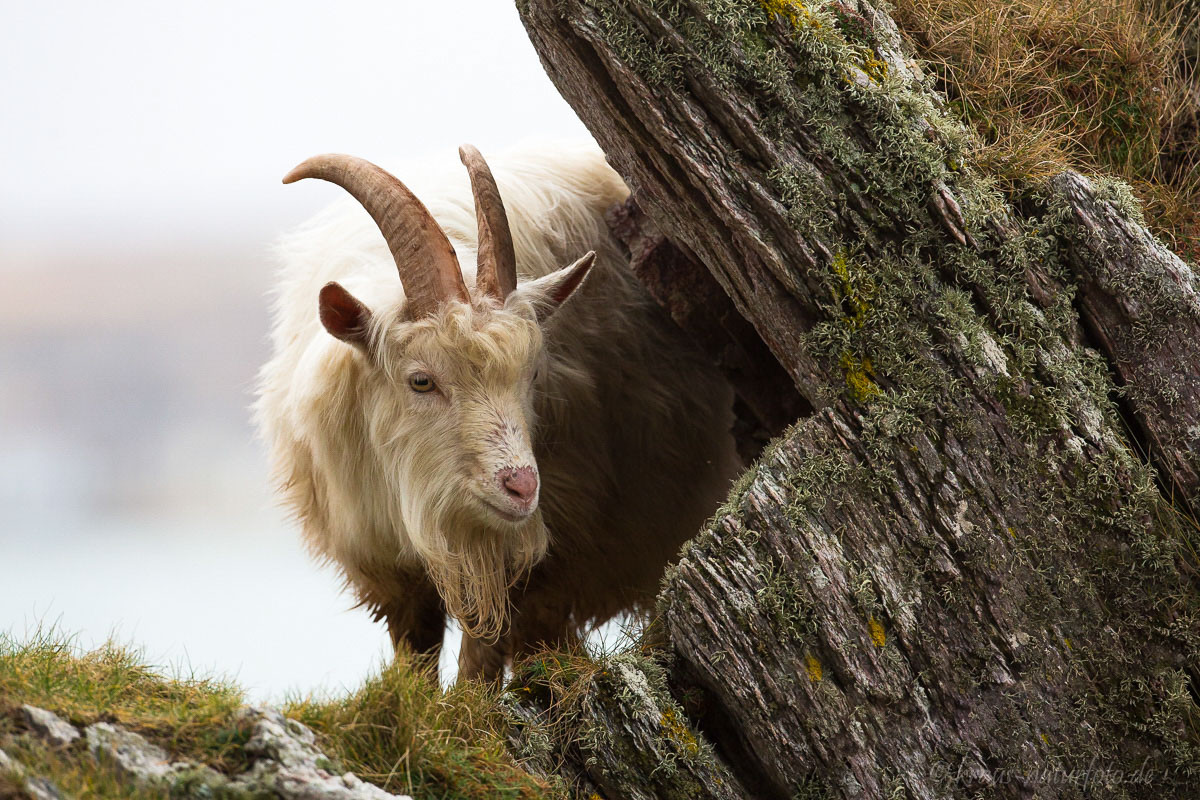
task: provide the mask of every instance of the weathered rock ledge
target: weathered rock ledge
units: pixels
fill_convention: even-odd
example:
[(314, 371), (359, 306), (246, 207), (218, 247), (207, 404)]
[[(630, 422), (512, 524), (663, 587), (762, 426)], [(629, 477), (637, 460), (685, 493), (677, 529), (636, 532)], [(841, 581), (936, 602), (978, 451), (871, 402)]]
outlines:
[[(207, 798), (276, 797), (286, 800), (412, 800), (406, 796), (391, 794), (348, 773), (336, 774), (332, 760), (317, 748), (315, 734), (302, 724), (268, 708), (246, 707), (239, 714), (251, 734), (243, 748), (251, 761), (251, 769), (236, 775), (226, 775), (202, 763), (173, 760), (167, 752), (135, 732), (106, 722), (97, 722), (81, 730), (49, 711), (27, 705), (22, 709), (29, 732), (49, 747), (60, 749), (79, 748), (97, 763), (110, 766), (136, 786), (165, 789), (171, 797)], [(65, 796), (49, 778), (37, 775), (0, 749), (0, 774), (7, 773), (33, 800), (61, 800)]]

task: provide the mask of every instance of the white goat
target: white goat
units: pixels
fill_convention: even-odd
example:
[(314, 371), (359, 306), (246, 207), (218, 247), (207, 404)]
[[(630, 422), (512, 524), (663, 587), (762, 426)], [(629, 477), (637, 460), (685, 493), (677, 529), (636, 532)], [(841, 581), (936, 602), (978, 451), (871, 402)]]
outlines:
[(477, 150), (465, 145), (459, 152), (470, 176), (435, 174), (414, 182), (426, 204), (380, 167), (346, 156), (318, 156), (297, 167), (284, 182), (315, 176), (342, 185), (370, 214), (344, 199), (282, 241), (283, 266), (273, 326), (274, 357), (263, 367), (256, 411), (286, 502), (298, 517), (311, 552), (338, 565), (363, 605), (386, 621), (393, 641), (431, 652), (440, 647), (447, 611), (465, 627), (459, 675), (496, 678), (512, 654), (571, 641), (581, 628), (652, 600), (664, 567), (719, 503), (740, 465), (732, 442), (731, 388), (642, 291), (603, 221), (606, 209), (627, 197), (627, 187), (593, 147), (539, 147), (498, 160), (497, 182)]

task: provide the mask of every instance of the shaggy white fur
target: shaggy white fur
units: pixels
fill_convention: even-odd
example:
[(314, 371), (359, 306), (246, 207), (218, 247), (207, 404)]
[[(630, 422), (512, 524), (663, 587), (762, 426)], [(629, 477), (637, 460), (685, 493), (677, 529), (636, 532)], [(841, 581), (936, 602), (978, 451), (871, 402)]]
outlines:
[[(424, 203), (454, 245), (473, 303), (447, 302), (431, 317), (409, 321), (394, 261), (369, 215), (346, 197), (283, 239), (277, 250), (282, 263), (273, 326), (274, 357), (262, 369), (256, 413), (286, 502), (300, 521), (313, 554), (338, 564), (362, 602), (387, 621), (393, 637), (423, 650), (438, 645), (445, 611), (460, 619), (468, 635), (461, 660), (462, 674), (496, 676), (512, 652), (568, 640), (582, 627), (652, 598), (663, 567), (716, 506), (740, 465), (732, 445), (731, 390), (640, 289), (604, 222), (604, 211), (627, 196), (627, 189), (593, 145), (542, 145), (497, 156), (491, 163), (511, 224), (520, 282), (503, 306), (475, 291), (476, 216), (465, 170), (448, 154), (434, 170), (405, 168), (394, 172)], [(317, 316), (320, 287), (335, 279), (372, 311), (368, 348), (354, 347), (326, 333)], [(536, 469), (540, 480), (538, 510), (517, 522), (503, 513), (501, 469)], [(547, 298), (569, 264), (591, 249), (598, 257), (581, 289), (555, 313)], [(410, 383), (418, 373), (431, 377), (438, 390), (415, 392)]]

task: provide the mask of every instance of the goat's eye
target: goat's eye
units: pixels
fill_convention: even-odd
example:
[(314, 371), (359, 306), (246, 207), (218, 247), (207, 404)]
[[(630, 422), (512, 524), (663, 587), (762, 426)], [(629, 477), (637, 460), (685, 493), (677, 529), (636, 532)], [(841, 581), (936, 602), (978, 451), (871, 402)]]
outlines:
[(426, 393), (432, 391), (435, 387), (434, 380), (427, 374), (422, 372), (418, 372), (412, 374), (409, 378), (409, 385), (412, 390), (419, 393)]

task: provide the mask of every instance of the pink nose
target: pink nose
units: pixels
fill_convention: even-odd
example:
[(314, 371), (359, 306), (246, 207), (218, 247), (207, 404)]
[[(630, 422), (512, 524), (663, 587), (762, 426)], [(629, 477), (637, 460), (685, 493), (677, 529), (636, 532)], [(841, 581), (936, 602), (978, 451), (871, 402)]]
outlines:
[(517, 469), (509, 468), (502, 469), (497, 474), (497, 478), (502, 487), (512, 501), (522, 507), (529, 506), (536, 496), (538, 489), (538, 476), (532, 467), (522, 467)]

